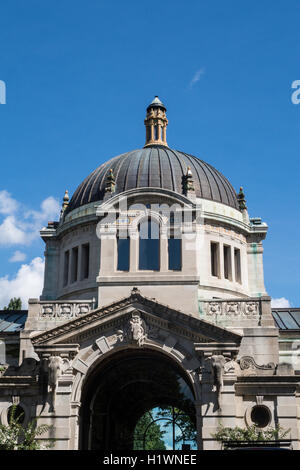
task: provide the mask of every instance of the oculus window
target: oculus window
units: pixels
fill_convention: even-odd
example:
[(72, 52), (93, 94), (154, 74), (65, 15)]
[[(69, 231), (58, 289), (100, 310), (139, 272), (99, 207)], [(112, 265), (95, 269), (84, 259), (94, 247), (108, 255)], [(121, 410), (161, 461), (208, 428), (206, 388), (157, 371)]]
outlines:
[(251, 420), (254, 424), (256, 426), (260, 428), (264, 428), (270, 424), (272, 418), (270, 410), (265, 406), (263, 405), (257, 405), (252, 408), (251, 413)]

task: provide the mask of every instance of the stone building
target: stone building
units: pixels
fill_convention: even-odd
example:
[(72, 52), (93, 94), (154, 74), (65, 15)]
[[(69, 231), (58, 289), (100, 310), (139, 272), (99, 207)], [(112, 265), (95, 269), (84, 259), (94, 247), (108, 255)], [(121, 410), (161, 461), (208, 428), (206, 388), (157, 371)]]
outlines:
[(80, 184), (70, 200), (66, 190), (59, 221), (50, 223), (40, 231), (45, 244), (45, 270), (44, 287), (40, 299), (30, 299), (28, 312), (1, 312), (0, 337), (3, 361), (0, 380), (0, 419), (6, 424), (9, 407), (15, 402), (23, 409), (25, 422), (36, 416), (53, 427), (48, 437), (55, 437), (56, 449), (132, 449), (134, 430), (139, 419), (145, 412), (158, 406), (174, 406), (184, 411), (196, 427), (198, 449), (218, 449), (220, 444), (211, 437), (221, 422), (225, 426), (246, 426), (254, 423), (262, 428), (279, 425), (288, 430), (294, 450), (299, 448), (300, 416), (298, 345), (300, 338), (300, 309), (271, 311), (270, 298), (265, 289), (263, 267), (263, 244), (268, 228), (261, 218), (249, 218), (243, 188), (237, 193), (225, 176), (207, 163), (189, 154), (171, 149), (167, 143), (167, 119), (165, 106), (156, 96), (145, 113), (146, 142), (144, 147), (115, 157), (101, 165)]

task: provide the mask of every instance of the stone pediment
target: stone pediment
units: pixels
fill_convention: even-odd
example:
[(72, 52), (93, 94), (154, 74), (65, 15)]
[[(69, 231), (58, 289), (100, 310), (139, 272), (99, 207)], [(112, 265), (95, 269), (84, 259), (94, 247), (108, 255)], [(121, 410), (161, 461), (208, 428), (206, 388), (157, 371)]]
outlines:
[(181, 312), (141, 295), (138, 289), (134, 288), (130, 296), (108, 306), (97, 309), (32, 337), (31, 341), (36, 349), (40, 346), (66, 344), (80, 345), (86, 342), (99, 338), (104, 335), (110, 337), (112, 342), (123, 341), (126, 336), (136, 334), (138, 343), (142, 342), (144, 337), (156, 339), (159, 335), (166, 336), (170, 335), (179, 336), (193, 343), (233, 343), (239, 346), (241, 339), (240, 335), (227, 329), (215, 325), (209, 322)]

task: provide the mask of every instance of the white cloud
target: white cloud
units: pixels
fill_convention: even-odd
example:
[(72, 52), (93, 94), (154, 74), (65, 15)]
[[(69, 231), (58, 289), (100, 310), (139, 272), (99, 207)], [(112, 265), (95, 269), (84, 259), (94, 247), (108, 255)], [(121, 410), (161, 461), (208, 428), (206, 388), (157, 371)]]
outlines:
[(291, 306), (289, 300), (283, 297), (281, 298), (272, 298), (271, 301), (271, 307), (274, 308), (290, 308)]
[[(58, 202), (54, 197), (49, 197), (42, 201), (40, 206), (40, 210), (32, 210), (12, 198), (10, 194), (3, 189), (0, 193), (0, 246), (21, 245), (28, 245), (34, 240), (39, 237), (39, 232), (44, 225), (50, 220), (54, 220), (58, 218), (60, 207)], [(23, 308), (27, 307), (28, 298), (33, 297), (39, 297), (42, 291), (43, 285), (44, 262), (40, 257), (36, 257), (29, 264), (23, 264), (17, 272), (14, 277), (6, 275), (0, 278), (0, 309), (7, 305), (9, 301), (12, 297), (21, 297)], [(13, 262), (23, 262), (26, 258), (26, 254), (17, 249), (8, 261)]]
[(51, 196), (42, 201), (41, 206), (40, 205), (41, 209), (42, 210), (38, 211), (31, 210), (24, 213), (24, 218), (27, 219), (32, 219), (35, 223), (39, 223), (41, 224), (47, 222), (52, 219), (57, 218), (59, 211), (60, 207), (58, 201), (54, 198)]
[[(57, 220), (59, 214), (60, 206), (57, 200), (51, 196), (42, 201), (39, 210), (32, 210), (15, 200), (11, 196), (5, 189), (0, 192), (0, 246), (21, 245), (28, 245), (34, 240), (39, 237), (39, 232), (42, 228), (50, 220)], [(9, 301), (12, 297), (21, 297), (23, 308), (27, 307), (28, 298), (33, 297), (39, 297), (42, 291), (43, 285), (44, 262), (40, 257), (36, 257), (29, 264), (23, 264), (17, 272), (14, 277), (6, 275), (0, 278), (0, 309), (7, 305)], [(17, 249), (8, 261), (13, 262), (23, 262), (26, 258), (26, 254)]]
[(18, 204), (16, 200), (11, 197), (10, 193), (5, 190), (1, 190), (3, 191), (0, 191), (0, 214), (10, 214), (14, 213), (17, 209), (18, 208)]
[(26, 232), (20, 227), (20, 223), (15, 216), (11, 215), (11, 216), (6, 217), (0, 226), (0, 245), (26, 244)]
[(26, 310), (29, 297), (30, 298), (38, 298), (41, 294), (43, 286), (44, 268), (44, 262), (40, 257), (36, 257), (28, 264), (23, 264), (18, 271), (15, 276), (11, 279), (7, 276), (0, 278), (0, 309), (9, 303), (9, 300), (14, 297), (20, 297), (22, 301), (22, 308)]
[(204, 76), (205, 70), (206, 69), (202, 68), (198, 70), (197, 70), (189, 84), (190, 88), (192, 88), (200, 79), (203, 74)]
[[(15, 211), (14, 215), (11, 214), (6, 216), (0, 225), (0, 245), (29, 245), (34, 239), (39, 237), (39, 230), (50, 220), (55, 220), (58, 216), (60, 207), (58, 201), (51, 196), (41, 202), (40, 211), (30, 210), (24, 208), (10, 197), (9, 201), (14, 201), (15, 204), (8, 202), (8, 206)], [(7, 191), (0, 191), (0, 214), (2, 206), (2, 214), (7, 214), (1, 204), (7, 200)]]
[(27, 255), (24, 253), (18, 250), (16, 251), (15, 251), (11, 258), (8, 260), (11, 262), (21, 262), (25, 260)]

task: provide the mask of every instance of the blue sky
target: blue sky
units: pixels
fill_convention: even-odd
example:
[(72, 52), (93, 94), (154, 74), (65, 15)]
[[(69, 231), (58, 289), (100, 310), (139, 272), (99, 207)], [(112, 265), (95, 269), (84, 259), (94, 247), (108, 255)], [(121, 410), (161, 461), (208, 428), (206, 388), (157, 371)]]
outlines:
[[(299, 52), (300, 34), (299, 24), (300, 6), (298, 1), (214, 1), (140, 1), (61, 0), (57, 2), (34, 0), (2, 2), (0, 16), (0, 79), (6, 83), (6, 105), (0, 105), (1, 162), (0, 187), (0, 290), (0, 308), (11, 291), (19, 292), (25, 275), (32, 280), (34, 296), (42, 273), (43, 242), (38, 240), (38, 226), (53, 218), (66, 188), (72, 193), (85, 176), (101, 163), (115, 155), (144, 145), (144, 109), (157, 93), (168, 108), (168, 142), (171, 147), (199, 156), (225, 174), (237, 190), (244, 185), (250, 216), (260, 216), (269, 224), (270, 230), (264, 245), (265, 279), (268, 292), (274, 298), (286, 297), (293, 306), (300, 306), (299, 204), (300, 106), (291, 103), (292, 82), (300, 78)], [(8, 235), (10, 227), (8, 222), (15, 222), (21, 233)], [(14, 207), (13, 220), (7, 221), (9, 207)], [(17, 250), (24, 255), (14, 255)]]

